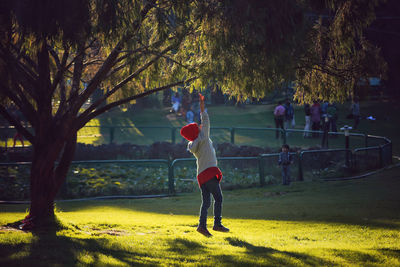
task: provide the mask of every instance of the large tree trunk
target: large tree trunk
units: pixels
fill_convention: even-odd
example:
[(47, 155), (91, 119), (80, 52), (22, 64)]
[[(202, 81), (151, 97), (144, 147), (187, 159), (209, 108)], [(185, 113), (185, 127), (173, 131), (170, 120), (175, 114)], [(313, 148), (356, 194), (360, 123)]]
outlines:
[(54, 200), (61, 186), (65, 180), (71, 163), (76, 146), (76, 131), (67, 138), (56, 141), (38, 142), (39, 146), (35, 146), (30, 178), (30, 194), (31, 202), (29, 216), (29, 223), (25, 228), (30, 228), (42, 225), (55, 223), (54, 208)]
[(54, 216), (54, 197), (59, 188), (57, 188), (57, 184), (55, 181), (55, 175), (54, 170), (57, 157), (50, 151), (52, 148), (52, 144), (47, 144), (46, 147), (35, 148), (34, 159), (32, 163), (30, 179), (30, 196), (31, 198), (30, 215), (36, 218), (50, 218)]

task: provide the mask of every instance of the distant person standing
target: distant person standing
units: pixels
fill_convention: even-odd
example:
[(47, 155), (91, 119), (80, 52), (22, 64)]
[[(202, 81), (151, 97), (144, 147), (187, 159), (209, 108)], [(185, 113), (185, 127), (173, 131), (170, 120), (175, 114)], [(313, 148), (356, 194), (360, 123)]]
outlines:
[(189, 109), (186, 113), (186, 119), (187, 123), (193, 123), (194, 121), (194, 115), (193, 111), (189, 108)]
[(172, 106), (171, 112), (173, 112), (178, 113), (181, 105), (181, 100), (178, 92), (176, 92), (176, 94), (171, 98)]
[[(312, 130), (315, 131), (319, 131), (320, 129), (321, 112), (320, 103), (319, 105), (318, 101), (314, 101), (314, 102), (310, 109), (311, 115)], [(312, 135), (314, 137), (318, 137), (318, 133), (313, 132)]]
[(192, 98), (190, 94), (187, 90), (183, 90), (182, 103), (182, 114), (185, 115), (187, 114), (185, 113), (189, 111), (191, 106)]
[(337, 108), (335, 104), (330, 102), (327, 108), (326, 112), (328, 119), (328, 124), (329, 122), (328, 128), (328, 132), (329, 130), (329, 129), (333, 132), (337, 132), (337, 128), (336, 124), (338, 116)]
[(325, 115), (327, 113), (327, 109), (329, 105), (329, 102), (325, 100), (321, 105), (321, 114), (322, 114), (321, 116)]
[(24, 146), (24, 142), (23, 137), (21, 133), (17, 131), (13, 137), (13, 148), (17, 147), (16, 146), (16, 142), (18, 139), (21, 143), (23, 148)]
[(310, 131), (311, 127), (311, 109), (309, 104), (308, 103), (304, 105), (305, 119), (305, 125), (303, 137), (306, 138), (310, 137), (310, 133), (307, 131)]
[[(284, 126), (285, 130), (286, 130), (290, 129), (294, 127), (294, 110), (293, 106), (290, 102), (288, 98), (284, 106), (285, 110), (285, 117)], [(287, 136), (287, 133), (286, 134)]]
[(290, 154), (289, 149), (289, 145), (285, 144), (283, 145), (282, 146), (282, 152), (280, 152), (279, 157), (278, 163), (281, 167), (282, 169), (282, 184), (285, 185), (289, 185), (291, 181), (290, 178), (290, 164), (294, 163), (293, 162), (292, 156)]
[(275, 128), (277, 129), (276, 131), (276, 139), (279, 139), (279, 133), (280, 131), (278, 130), (279, 128), (283, 130), (284, 128), (285, 109), (281, 101), (279, 101), (277, 106), (275, 107), (274, 112)]
[(192, 103), (190, 109), (193, 111), (194, 115), (194, 122), (196, 122), (201, 123), (200, 110), (199, 99), (198, 95), (194, 94), (192, 98)]
[(325, 100), (320, 106), (321, 116), (320, 114), (321, 120), (321, 126), (319, 126), (323, 129), (325, 129), (325, 117), (327, 117), (327, 109), (329, 105), (329, 102)]
[(353, 117), (354, 121), (353, 129), (357, 129), (360, 119), (360, 112), (359, 99), (356, 95), (356, 97), (354, 97), (353, 102), (351, 106), (351, 113)]

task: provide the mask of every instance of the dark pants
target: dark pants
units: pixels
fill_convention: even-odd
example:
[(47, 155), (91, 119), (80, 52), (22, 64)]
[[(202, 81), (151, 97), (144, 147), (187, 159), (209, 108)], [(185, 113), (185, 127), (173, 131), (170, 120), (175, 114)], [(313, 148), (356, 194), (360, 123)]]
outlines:
[(283, 165), (282, 168), (282, 184), (285, 185), (289, 185), (291, 181), (290, 178), (290, 166), (288, 165)]
[[(337, 132), (337, 128), (336, 123), (337, 119), (335, 118), (330, 118), (329, 120), (329, 124), (328, 131), (331, 130), (333, 132)], [(336, 136), (335, 134), (334, 136)]]
[[(275, 117), (275, 128), (277, 129), (281, 128), (283, 130), (284, 128), (284, 121), (283, 116), (278, 116), (280, 117)], [(282, 136), (283, 135), (283, 131), (282, 134), (281, 131), (277, 130), (276, 131), (276, 138), (278, 139), (281, 132)]]
[(207, 215), (208, 209), (211, 205), (211, 194), (213, 195), (214, 201), (214, 225), (220, 226), (221, 224), (222, 202), (223, 198), (219, 182), (216, 177), (215, 177), (205, 183), (201, 187), (202, 199), (202, 203), (201, 207), (200, 212), (199, 226), (206, 228), (207, 222)]
[[(320, 129), (320, 122), (312, 122), (312, 130), (315, 131), (319, 131)], [(319, 134), (314, 132), (313, 131), (312, 135), (314, 138), (319, 136)]]
[(354, 121), (353, 129), (357, 129), (358, 127), (358, 125), (360, 121), (360, 116), (358, 115), (353, 115)]

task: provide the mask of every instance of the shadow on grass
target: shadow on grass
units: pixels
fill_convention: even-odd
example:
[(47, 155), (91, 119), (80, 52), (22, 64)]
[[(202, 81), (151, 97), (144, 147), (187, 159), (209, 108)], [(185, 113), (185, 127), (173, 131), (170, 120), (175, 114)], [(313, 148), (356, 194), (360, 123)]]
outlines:
[(197, 254), (204, 253), (205, 249), (205, 247), (199, 243), (181, 238), (177, 238), (168, 242), (170, 247), (168, 251), (185, 255)]
[(371, 250), (371, 254), (364, 252), (341, 249), (330, 249), (329, 252), (333, 255), (336, 260), (332, 261), (307, 254), (294, 252), (280, 251), (275, 249), (262, 246), (256, 246), (246, 241), (237, 238), (227, 237), (225, 239), (231, 246), (245, 248), (245, 252), (244, 253), (251, 257), (244, 257), (232, 255), (225, 255), (219, 256), (215, 260), (225, 264), (229, 264), (237, 266), (263, 265), (272, 266), (296, 266), (300, 265), (311, 266), (334, 266), (340, 264), (338, 259), (342, 259), (347, 264), (363, 265), (380, 264), (388, 257), (391, 258), (399, 258), (400, 254), (400, 250), (392, 249), (385, 249)]
[(138, 266), (153, 266), (159, 262), (155, 260), (150, 260), (151, 256), (131, 249), (128, 251), (124, 248), (119, 247), (116, 243), (104, 238), (95, 238), (91, 237), (85, 238), (74, 238), (58, 235), (56, 230), (46, 229), (33, 232), (33, 239), (30, 243), (24, 244), (2, 244), (0, 251), (1, 256), (0, 263), (1, 266), (67, 266), (86, 265), (99, 266), (120, 264)]
[(400, 259), (400, 250), (398, 249), (390, 249), (386, 248), (388, 249), (378, 249), (377, 251), (382, 254), (388, 257), (395, 258), (396, 258)]
[[(274, 266), (281, 265), (287, 266), (299, 264), (313, 266), (329, 265), (333, 265), (335, 263), (324, 260), (324, 259), (306, 254), (292, 252), (280, 251), (275, 249), (262, 246), (256, 246), (246, 241), (236, 238), (228, 237), (225, 239), (231, 246), (244, 248), (246, 249), (245, 253), (254, 258), (268, 265)], [(250, 261), (245, 260), (241, 257), (236, 258), (230, 255), (224, 255), (225, 259), (224, 260), (230, 263), (235, 264), (251, 265), (255, 263)]]
[(338, 265), (340, 259), (347, 264), (380, 264), (385, 257), (394, 258), (399, 258), (400, 250), (392, 249), (385, 249), (371, 250), (372, 253), (340, 249), (329, 249), (327, 253), (333, 255), (335, 260), (331, 260), (318, 257), (305, 253), (283, 251), (263, 246), (257, 246), (239, 238), (229, 237), (225, 238), (229, 245), (243, 250), (225, 254), (209, 254), (208, 247), (200, 243), (182, 238), (177, 238), (167, 241), (167, 259), (162, 258), (166, 255), (161, 252), (155, 255), (141, 251), (132, 246), (120, 245), (112, 239), (99, 237), (75, 238), (59, 235), (56, 230), (47, 229), (33, 232), (33, 239), (30, 243), (10, 244), (2, 244), (0, 248), (0, 266), (67, 266), (86, 265), (99, 266), (108, 265), (153, 266), (162, 264), (167, 260), (172, 260), (176, 263), (198, 263), (199, 259), (205, 260), (201, 264), (208, 265), (251, 266), (257, 265), (274, 266), (296, 266), (300, 265), (311, 266), (331, 266)]
[(366, 263), (373, 264), (377, 264), (380, 262), (379, 258), (375, 255), (371, 255), (367, 253), (358, 251), (333, 249), (335, 250), (331, 250), (333, 254), (337, 257), (344, 258), (347, 262), (355, 264), (359, 264), (363, 262)]
[[(372, 252), (370, 253), (377, 252), (373, 254), (368, 254), (368, 252), (363, 252), (350, 250), (338, 249), (331, 249), (330, 252), (336, 257), (344, 259), (348, 264), (355, 265), (362, 265), (363, 262), (366, 265), (385, 265), (384, 260), (388, 258), (393, 259), (400, 259), (400, 250), (396, 249), (391, 249), (388, 248), (384, 249), (368, 250)], [(393, 266), (397, 266), (395, 263)]]

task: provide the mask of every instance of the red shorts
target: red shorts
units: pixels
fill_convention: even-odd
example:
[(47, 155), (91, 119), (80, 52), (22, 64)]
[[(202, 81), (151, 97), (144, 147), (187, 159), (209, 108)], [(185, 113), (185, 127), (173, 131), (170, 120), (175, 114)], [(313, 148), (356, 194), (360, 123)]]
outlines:
[(199, 186), (200, 186), (215, 177), (216, 177), (219, 182), (222, 178), (222, 174), (221, 170), (217, 167), (210, 167), (205, 170), (198, 175), (197, 178)]

